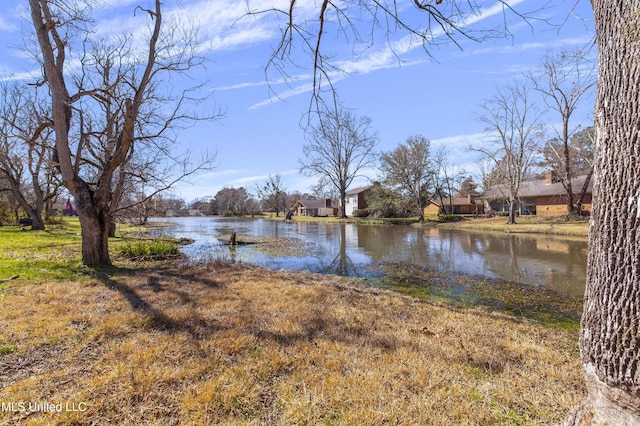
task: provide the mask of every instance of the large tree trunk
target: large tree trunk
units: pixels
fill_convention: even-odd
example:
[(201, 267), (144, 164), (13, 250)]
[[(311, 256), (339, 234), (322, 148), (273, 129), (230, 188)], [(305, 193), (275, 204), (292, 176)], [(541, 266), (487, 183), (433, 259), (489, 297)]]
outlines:
[(565, 424), (624, 425), (640, 425), (640, 247), (638, 243), (640, 220), (640, 126), (638, 111), (640, 107), (640, 0), (592, 0), (594, 11), (599, 52), (599, 79), (595, 113), (596, 139), (593, 212), (590, 230), (590, 241), (584, 311), (581, 326), (580, 345), (588, 392), (586, 401), (572, 413)]
[(30, 206), (29, 205), (27, 209), (25, 209), (28, 215), (32, 220), (32, 225), (31, 230), (45, 230), (45, 224), (43, 218), (42, 212)]
[(85, 187), (78, 186), (74, 195), (82, 232), (82, 264), (89, 266), (104, 266), (111, 265), (108, 247), (108, 240), (111, 221), (111, 217), (107, 211), (100, 208), (100, 203), (95, 202), (89, 189)]
[(341, 189), (340, 187), (340, 194), (341, 208), (340, 215), (342, 219), (346, 219), (347, 218), (346, 209), (346, 187), (342, 187)]

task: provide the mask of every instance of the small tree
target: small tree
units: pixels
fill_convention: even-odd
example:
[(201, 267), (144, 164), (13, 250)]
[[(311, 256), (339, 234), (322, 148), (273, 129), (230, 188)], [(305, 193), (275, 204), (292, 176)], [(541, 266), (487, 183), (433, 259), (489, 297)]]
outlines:
[(322, 200), (327, 199), (336, 200), (339, 196), (336, 189), (332, 184), (327, 178), (326, 176), (321, 176), (316, 185), (311, 187), (311, 196), (317, 199)]
[[(443, 211), (446, 215), (453, 213), (453, 199), (454, 193), (458, 191), (460, 183), (464, 178), (464, 170), (458, 166), (451, 163), (447, 150), (442, 146), (436, 154), (434, 160), (435, 165), (434, 182), (434, 193), (440, 200)], [(448, 199), (448, 205), (443, 201), (446, 196)]]
[(515, 81), (505, 87), (498, 89), (498, 93), (486, 101), (481, 107), (483, 111), (479, 116), (479, 120), (487, 126), (485, 131), (486, 137), (483, 145), (470, 147), (470, 149), (478, 152), (493, 163), (495, 167), (496, 177), (500, 188), (507, 199), (509, 206), (509, 224), (514, 224), (521, 182), (527, 177), (531, 167), (535, 162), (535, 158), (543, 132), (543, 128), (540, 124), (540, 115), (534, 107), (530, 98), (530, 88), (523, 82)]
[(479, 194), (478, 190), (478, 186), (474, 181), (472, 176), (468, 176), (464, 178), (460, 184), (458, 192), (456, 195), (460, 197), (465, 197), (469, 195), (475, 195)]
[(263, 205), (267, 209), (273, 209), (276, 213), (276, 217), (279, 217), (279, 212), (286, 210), (286, 188), (284, 185), (282, 177), (279, 173), (274, 175), (270, 175), (264, 183), (256, 186), (256, 192)]
[(380, 166), (384, 183), (394, 188), (414, 203), (420, 223), (424, 221), (424, 206), (433, 184), (436, 173), (434, 161), (430, 154), (430, 141), (422, 136), (413, 136), (408, 138), (405, 144), (400, 144), (395, 150), (380, 155)]
[(405, 213), (400, 211), (403, 204), (398, 192), (384, 186), (379, 182), (375, 181), (367, 193), (367, 210), (370, 217), (377, 218), (388, 218), (397, 217)]
[(307, 175), (316, 175), (327, 178), (339, 193), (342, 218), (346, 218), (346, 212), (344, 208), (346, 204), (346, 192), (353, 181), (364, 168), (372, 164), (375, 158), (374, 150), (378, 141), (377, 134), (372, 128), (370, 118), (364, 116), (358, 117), (348, 111), (342, 110), (335, 113), (325, 113), (315, 126), (311, 127), (307, 133), (307, 142), (303, 147), (303, 157), (299, 160), (301, 172)]
[(244, 215), (247, 211), (246, 205), (249, 198), (249, 196), (245, 188), (241, 187), (242, 188), (224, 188), (217, 192), (213, 200), (211, 200), (211, 208), (210, 210), (212, 214), (221, 215)]
[(571, 127), (571, 120), (582, 99), (588, 94), (595, 85), (596, 81), (595, 62), (589, 59), (589, 50), (564, 50), (557, 54), (550, 52), (544, 57), (538, 73), (528, 75), (536, 90), (542, 93), (547, 107), (558, 114), (560, 119), (560, 128), (552, 125), (555, 135), (555, 139), (559, 144), (548, 143), (545, 149), (545, 155), (553, 157), (554, 170), (565, 190), (567, 195), (567, 211), (575, 214), (574, 193), (572, 182), (575, 175), (571, 153), (570, 140), (577, 129)]

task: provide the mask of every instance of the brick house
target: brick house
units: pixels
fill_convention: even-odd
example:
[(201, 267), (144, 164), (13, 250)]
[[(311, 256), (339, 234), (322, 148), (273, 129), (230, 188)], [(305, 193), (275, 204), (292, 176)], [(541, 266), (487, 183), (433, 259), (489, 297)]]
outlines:
[[(547, 172), (545, 179), (526, 181), (522, 181), (519, 193), (519, 213), (541, 216), (562, 216), (568, 214), (567, 203), (567, 194), (562, 182), (557, 179), (553, 172)], [(503, 185), (499, 185), (489, 189), (479, 196), (479, 199), (486, 201), (495, 212), (508, 212), (508, 194)], [(574, 203), (578, 201), (579, 195), (588, 176), (584, 175), (572, 179), (572, 188)], [(589, 179), (582, 207), (583, 213), (588, 214), (591, 210), (593, 183), (593, 179)]]

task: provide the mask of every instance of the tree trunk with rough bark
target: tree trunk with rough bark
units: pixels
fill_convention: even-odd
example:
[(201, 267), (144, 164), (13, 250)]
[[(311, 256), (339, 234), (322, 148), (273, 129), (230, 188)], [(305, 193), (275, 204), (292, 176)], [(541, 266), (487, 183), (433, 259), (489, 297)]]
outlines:
[(341, 208), (339, 214), (340, 214), (340, 218), (345, 219), (347, 218), (346, 209), (346, 188), (343, 184), (339, 190), (340, 194), (340, 202)]
[(95, 197), (95, 193), (84, 185), (79, 185), (74, 193), (79, 218), (82, 232), (82, 263), (88, 266), (101, 266), (110, 265), (111, 263), (108, 247), (108, 240), (111, 221), (110, 213), (105, 209), (101, 207), (102, 203), (98, 202)]
[(581, 326), (580, 345), (588, 392), (586, 400), (571, 412), (564, 424), (613, 425), (640, 425), (640, 246), (638, 242), (640, 229), (640, 0), (592, 0), (599, 51), (599, 78), (595, 112), (596, 140), (593, 211), (590, 230), (590, 241), (584, 311)]

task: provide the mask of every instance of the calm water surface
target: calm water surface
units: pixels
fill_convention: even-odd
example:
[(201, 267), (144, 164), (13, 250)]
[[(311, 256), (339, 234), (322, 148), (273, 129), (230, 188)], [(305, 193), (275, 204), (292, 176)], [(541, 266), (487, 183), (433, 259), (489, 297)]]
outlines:
[[(190, 218), (156, 219), (173, 222), (175, 226), (154, 230), (159, 235), (193, 239), (196, 243), (182, 247), (183, 251), (194, 261), (220, 258), (260, 265), (275, 269), (289, 269), (354, 276), (376, 276), (381, 274), (378, 264), (385, 262), (398, 262), (432, 268), (445, 272), (456, 272), (503, 279), (523, 284), (549, 287), (564, 296), (583, 296), (586, 276), (587, 240), (573, 240), (541, 236), (532, 236), (404, 226), (388, 226), (345, 224), (291, 223), (262, 219)], [(232, 231), (250, 240), (251, 236), (261, 237), (294, 238), (308, 244), (302, 256), (271, 256), (262, 252), (255, 246), (239, 246), (232, 250), (217, 238), (228, 239)]]

